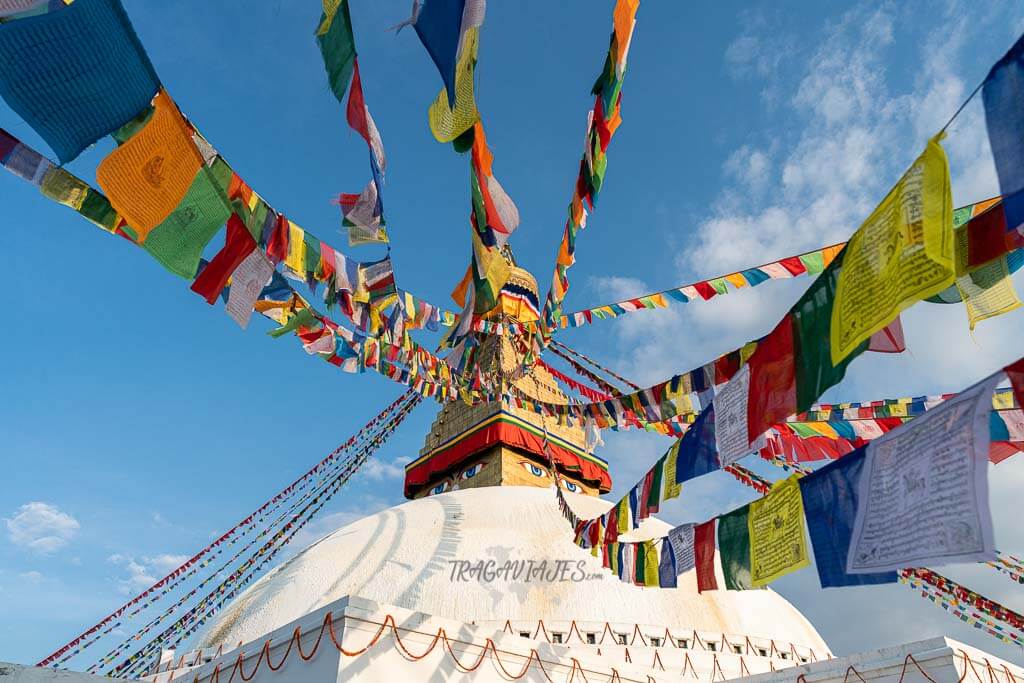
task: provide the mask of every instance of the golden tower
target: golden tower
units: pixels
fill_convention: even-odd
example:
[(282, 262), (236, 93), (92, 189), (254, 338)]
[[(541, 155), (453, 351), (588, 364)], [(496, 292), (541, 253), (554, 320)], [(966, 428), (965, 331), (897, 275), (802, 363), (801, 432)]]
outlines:
[[(526, 409), (521, 409), (503, 400), (472, 406), (456, 401), (443, 406), (433, 423), (418, 457), (406, 467), (405, 494), (408, 498), (419, 498), (458, 489), (492, 486), (550, 486), (554, 479), (543, 446), (545, 437), (566, 490), (595, 496), (610, 490), (611, 484), (606, 461), (585, 451), (585, 439), (583, 426), (568, 427)], [(512, 266), (510, 278), (499, 294), (499, 302), (488, 318), (532, 322), (540, 318), (537, 282), (529, 272), (516, 266), (509, 252), (505, 252)], [(511, 339), (504, 336), (486, 335), (477, 351), (477, 362), (484, 371), (510, 373), (521, 364), (522, 356)], [(523, 395), (549, 403), (568, 403), (567, 398), (545, 367), (535, 366), (513, 383)]]

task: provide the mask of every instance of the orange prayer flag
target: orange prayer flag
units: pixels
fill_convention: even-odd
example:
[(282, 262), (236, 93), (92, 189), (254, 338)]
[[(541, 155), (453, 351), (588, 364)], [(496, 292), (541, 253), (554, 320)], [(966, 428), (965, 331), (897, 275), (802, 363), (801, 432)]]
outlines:
[(473, 282), (472, 271), (472, 265), (468, 266), (465, 274), (451, 294), (452, 298), (458, 306), (463, 307), (466, 305), (466, 299), (469, 288)]
[(143, 243), (150, 231), (162, 223), (177, 207), (188, 191), (195, 177), (203, 165), (203, 159), (182, 116), (166, 91), (161, 90), (154, 100), (155, 112), (144, 127), (104, 159), (97, 168), (97, 181), (108, 197), (112, 206), (138, 234), (138, 243)]

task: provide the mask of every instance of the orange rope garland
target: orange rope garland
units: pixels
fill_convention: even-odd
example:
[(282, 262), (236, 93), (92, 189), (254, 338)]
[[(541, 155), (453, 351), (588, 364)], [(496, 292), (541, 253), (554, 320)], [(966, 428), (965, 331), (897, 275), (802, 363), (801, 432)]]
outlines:
[[(375, 633), (365, 646), (356, 650), (347, 650), (339, 641), (335, 632), (333, 615), (329, 611), (321, 624), (316, 640), (308, 653), (303, 649), (301, 628), (297, 626), (290, 637), (285, 651), (276, 664), (272, 661), (270, 652), (272, 639), (265, 640), (258, 654), (255, 665), (249, 673), (245, 673), (246, 653), (240, 652), (232, 664), (227, 683), (233, 683), (236, 675), (245, 683), (253, 679), (264, 663), (274, 672), (281, 669), (294, 649), (303, 661), (310, 661), (319, 651), (326, 631), (336, 650), (346, 657), (356, 657), (365, 653), (377, 644), (389, 627), (397, 649), (410, 661), (422, 660), (430, 654), (440, 641), (458, 670), (464, 673), (473, 672), (481, 666), (490, 652), (495, 663), (505, 677), (511, 680), (521, 680), (535, 663), (549, 683), (555, 683), (535, 647), (531, 649), (522, 668), (518, 673), (508, 671), (500, 656), (501, 652), (491, 638), (486, 638), (482, 647), (474, 643), (451, 639), (442, 626), (435, 632), (431, 641), (422, 653), (416, 654), (410, 651), (402, 641), (400, 634), (401, 629), (396, 623), (392, 615), (388, 614)], [(453, 642), (481, 648), (478, 658), (470, 665), (464, 664), (454, 650)], [(584, 683), (589, 683), (584, 666), (574, 657), (570, 657), (571, 663), (567, 679), (568, 683), (576, 679), (577, 674)], [(220, 683), (222, 664), (218, 663), (209, 676), (210, 683)], [(613, 666), (609, 675), (609, 683), (622, 680), (618, 671)], [(168, 683), (173, 677), (173, 669), (168, 668)], [(201, 650), (191, 665), (197, 664), (202, 655)], [(191, 683), (200, 683), (198, 672)], [(356, 621), (367, 621), (354, 617), (347, 617)], [(218, 650), (217, 656), (224, 650), (222, 645)], [(179, 667), (184, 660), (184, 654), (179, 660)], [(505, 652), (517, 656), (523, 656), (510, 652)]]

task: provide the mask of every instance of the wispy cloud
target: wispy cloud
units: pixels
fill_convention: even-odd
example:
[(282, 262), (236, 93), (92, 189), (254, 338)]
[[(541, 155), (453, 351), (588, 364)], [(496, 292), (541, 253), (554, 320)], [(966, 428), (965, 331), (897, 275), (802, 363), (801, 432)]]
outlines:
[(152, 556), (144, 556), (137, 558), (120, 554), (112, 554), (106, 559), (109, 563), (123, 568), (127, 575), (117, 579), (118, 589), (122, 594), (131, 595), (139, 593), (149, 587), (188, 560), (189, 556), (176, 554), (163, 553)]
[(43, 554), (52, 553), (66, 546), (78, 532), (80, 525), (76, 519), (53, 505), (43, 502), (34, 501), (21, 506), (11, 518), (3, 518), (10, 541), (15, 544)]

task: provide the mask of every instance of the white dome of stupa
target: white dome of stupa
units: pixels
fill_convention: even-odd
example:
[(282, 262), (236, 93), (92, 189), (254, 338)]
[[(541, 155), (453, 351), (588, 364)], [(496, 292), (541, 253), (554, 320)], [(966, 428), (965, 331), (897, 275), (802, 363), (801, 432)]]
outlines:
[[(655, 625), (677, 631), (697, 631), (763, 638), (811, 649), (820, 660), (829, 649), (813, 626), (788, 602), (772, 590), (697, 592), (694, 571), (680, 577), (677, 589), (643, 588), (624, 583), (601, 566), (600, 560), (574, 545), (568, 523), (561, 515), (552, 489), (525, 487), (486, 487), (458, 491), (410, 501), (358, 520), (323, 537), (252, 585), (224, 610), (200, 638), (200, 647), (251, 641), (340, 598), (351, 595), (469, 623), (550, 622), (584, 621)], [(588, 579), (545, 582), (453, 580), (453, 561), (478, 562), (516, 560), (585, 562)], [(574, 509), (582, 516), (594, 516), (608, 510), (610, 502), (594, 497), (567, 494)], [(652, 517), (624, 540), (638, 540), (664, 535), (670, 526)]]

